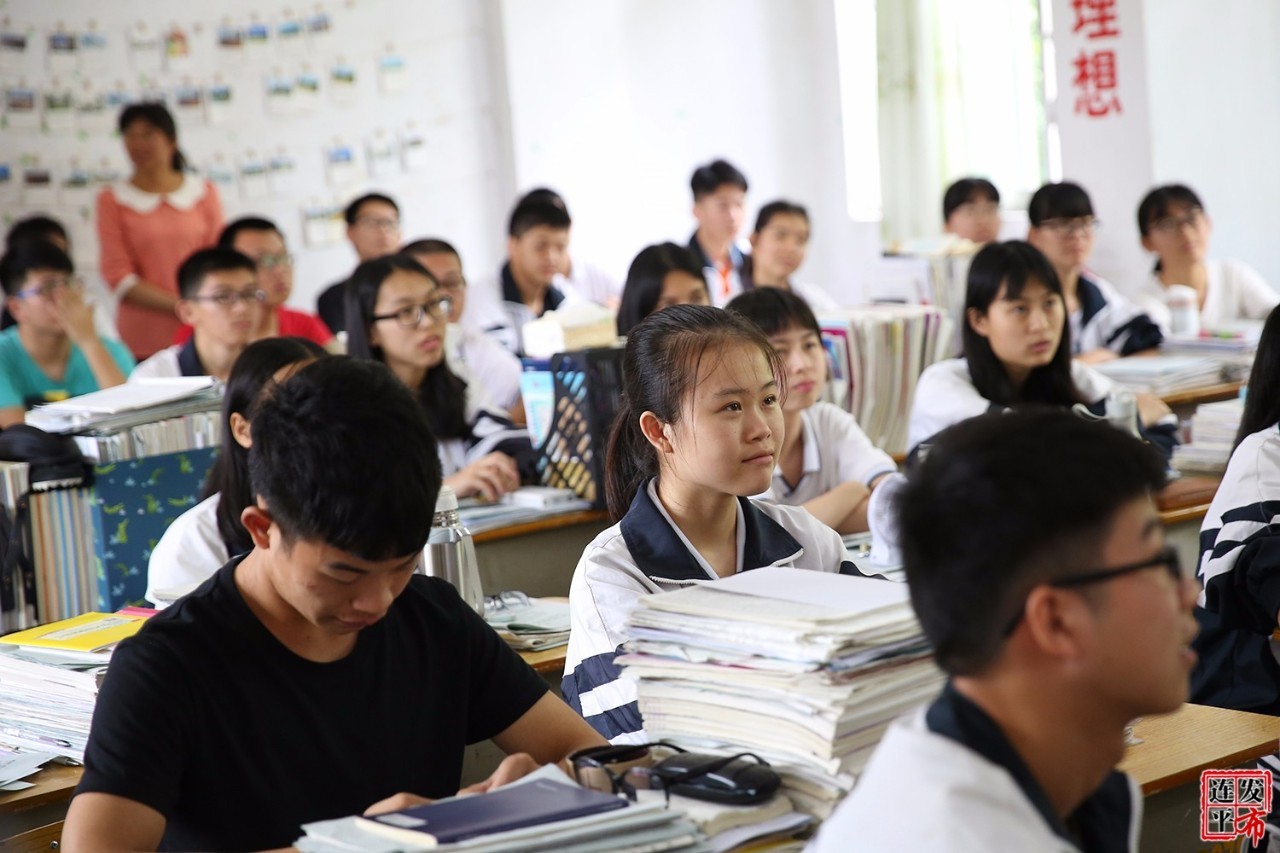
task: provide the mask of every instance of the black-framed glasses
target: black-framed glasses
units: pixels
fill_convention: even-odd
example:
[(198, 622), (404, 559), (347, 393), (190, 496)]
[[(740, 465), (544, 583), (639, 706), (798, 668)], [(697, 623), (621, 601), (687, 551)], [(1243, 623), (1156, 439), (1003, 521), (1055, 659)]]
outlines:
[[(1163, 565), (1175, 583), (1181, 583), (1183, 576), (1177, 549), (1173, 546), (1167, 545), (1151, 557), (1142, 561), (1100, 571), (1069, 576), (1048, 581), (1048, 585), (1056, 588), (1069, 589), (1107, 581), (1129, 574)], [(1011, 635), (1023, 618), (1025, 611), (1025, 600), (1003, 633), (1005, 637)]]
[(265, 302), (266, 296), (265, 292), (260, 290), (250, 291), (228, 291), (207, 295), (199, 295), (186, 297), (187, 301), (202, 302), (208, 302), (214, 304), (223, 309), (229, 309), (238, 303), (248, 305)]
[(390, 313), (372, 316), (372, 321), (383, 321), (393, 319), (401, 326), (407, 328), (416, 328), (428, 314), (437, 319), (447, 317), (453, 305), (453, 300), (445, 295), (429, 300), (425, 303), (408, 305)]
[(1063, 218), (1050, 219), (1043, 222), (1039, 227), (1065, 235), (1070, 235), (1076, 233), (1088, 234), (1093, 232), (1101, 226), (1101, 221), (1091, 216)]

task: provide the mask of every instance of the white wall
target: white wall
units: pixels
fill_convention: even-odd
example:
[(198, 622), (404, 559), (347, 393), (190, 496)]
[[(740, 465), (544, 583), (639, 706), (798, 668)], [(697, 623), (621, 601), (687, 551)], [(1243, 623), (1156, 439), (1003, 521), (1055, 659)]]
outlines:
[[(1280, 289), (1280, 169), (1280, 53), (1280, 4), (1250, 0), (1223, 0), (1210, 4), (1189, 0), (1147, 0), (1145, 14), (1155, 181), (1187, 183), (1200, 195), (1215, 225), (1210, 251), (1219, 256), (1238, 258), (1257, 268), (1273, 287)], [(1131, 213), (1132, 224), (1125, 223), (1137, 240), (1136, 218)]]

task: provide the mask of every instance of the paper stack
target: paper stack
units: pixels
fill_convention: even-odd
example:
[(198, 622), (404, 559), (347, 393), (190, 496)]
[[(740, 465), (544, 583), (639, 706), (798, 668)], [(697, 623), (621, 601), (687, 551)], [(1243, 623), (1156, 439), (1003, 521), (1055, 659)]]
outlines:
[(1172, 354), (1191, 355), (1210, 358), (1219, 363), (1226, 381), (1244, 381), (1248, 377), (1260, 338), (1263, 325), (1263, 321), (1236, 321), (1222, 323), (1211, 329), (1202, 330), (1198, 335), (1191, 337), (1175, 337), (1167, 339), (1161, 346), (1162, 351)]
[(56, 756), (82, 762), (98, 690), (115, 644), (139, 631), (146, 617), (121, 614), (90, 613), (0, 638), (0, 745), (52, 753)]
[(1191, 419), (1191, 441), (1175, 447), (1171, 463), (1176, 470), (1186, 473), (1207, 474), (1221, 474), (1227, 466), (1243, 414), (1244, 402), (1240, 398), (1219, 402), (1199, 405)]
[(1220, 383), (1222, 379), (1222, 367), (1218, 361), (1206, 357), (1161, 354), (1156, 356), (1123, 358), (1094, 365), (1095, 369), (1111, 379), (1137, 393), (1150, 393), (1160, 397)]
[(516, 606), (506, 606), (496, 609), (486, 608), (485, 619), (513, 649), (536, 651), (567, 645), (570, 628), (570, 612), (568, 603), (541, 599), (529, 599), (526, 603)]
[(142, 379), (61, 401), (40, 406), (27, 413), (25, 420), (28, 424), (53, 433), (92, 432), (107, 433), (196, 411), (216, 410), (220, 403), (221, 387), (213, 377), (182, 377), (159, 379)]
[(932, 660), (902, 583), (770, 566), (742, 573), (715, 583), (642, 598), (627, 621), (630, 639), (618, 661), (627, 677), (637, 679), (639, 705), (649, 740), (666, 739), (698, 752), (753, 752), (768, 760), (783, 778), (784, 791), (801, 811), (824, 819), (852, 785), (890, 721), (934, 696), (944, 681)]

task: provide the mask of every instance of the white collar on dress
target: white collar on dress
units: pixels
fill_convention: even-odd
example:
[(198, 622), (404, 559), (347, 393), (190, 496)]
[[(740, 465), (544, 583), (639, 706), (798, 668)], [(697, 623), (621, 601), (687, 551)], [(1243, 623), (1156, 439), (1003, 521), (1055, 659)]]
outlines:
[(172, 193), (164, 194), (147, 192), (131, 184), (127, 179), (112, 186), (112, 192), (119, 203), (139, 213), (145, 214), (154, 211), (162, 202), (166, 202), (176, 209), (183, 211), (192, 209), (204, 196), (206, 192), (205, 181), (189, 174), (184, 174), (181, 186)]

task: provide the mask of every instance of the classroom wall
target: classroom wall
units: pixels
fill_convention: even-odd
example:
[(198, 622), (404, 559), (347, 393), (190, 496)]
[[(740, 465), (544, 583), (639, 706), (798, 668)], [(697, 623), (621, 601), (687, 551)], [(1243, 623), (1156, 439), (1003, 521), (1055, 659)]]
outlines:
[[(1187, 182), (1203, 199), (1215, 225), (1211, 248), (1215, 255), (1238, 258), (1257, 268), (1273, 287), (1280, 289), (1280, 242), (1274, 238), (1280, 225), (1280, 169), (1276, 165), (1280, 126), (1280, 57), (1275, 48), (1280, 42), (1280, 4), (1250, 0), (1224, 0), (1211, 4), (1189, 0), (1149, 0), (1145, 14), (1154, 174), (1157, 182)], [(1131, 227), (1137, 240), (1136, 219)]]

